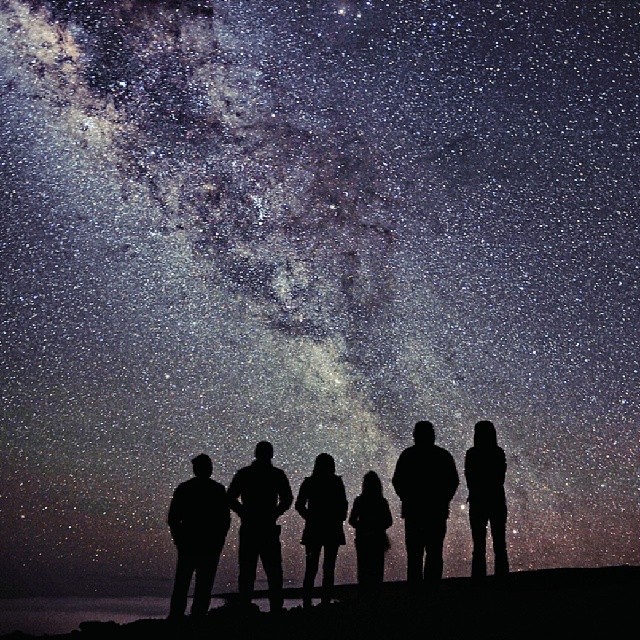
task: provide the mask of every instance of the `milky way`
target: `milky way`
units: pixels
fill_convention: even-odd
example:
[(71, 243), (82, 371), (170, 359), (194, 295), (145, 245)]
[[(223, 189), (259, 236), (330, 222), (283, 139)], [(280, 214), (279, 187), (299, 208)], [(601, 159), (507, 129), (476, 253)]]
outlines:
[[(322, 450), (333, 454), (352, 501), (368, 468), (379, 472), (395, 515), (386, 579), (405, 578), (402, 525), (389, 477), (417, 419), (435, 423), (438, 443), (451, 451), (460, 471), (476, 420), (493, 419), (508, 460), (508, 543), (512, 569), (640, 564), (639, 256), (640, 7), (637, 2), (324, 2), (213, 1), (99, 2), (6, 0), (0, 3), (0, 169), (2, 200), (0, 343), (2, 358), (0, 505), (2, 594), (169, 594), (175, 556), (165, 519), (172, 488), (191, 474), (190, 457), (204, 450), (214, 458), (214, 477), (227, 485), (236, 469), (250, 462), (256, 441), (269, 438), (295, 492)], [(446, 544), (445, 575), (469, 575), (470, 539), (463, 481), (454, 500)], [(302, 521), (293, 510), (282, 518), (286, 580), (298, 585), (303, 568)], [(216, 582), (221, 591), (237, 587), (235, 520)], [(338, 580), (355, 581), (352, 531), (338, 559)]]

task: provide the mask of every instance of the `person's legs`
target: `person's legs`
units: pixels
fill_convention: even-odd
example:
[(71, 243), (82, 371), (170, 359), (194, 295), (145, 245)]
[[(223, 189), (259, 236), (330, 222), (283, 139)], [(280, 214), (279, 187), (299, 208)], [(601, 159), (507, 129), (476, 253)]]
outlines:
[(281, 610), (284, 602), (283, 593), (283, 576), (281, 544), (278, 530), (274, 528), (274, 531), (265, 536), (260, 549), (260, 556), (264, 570), (266, 574), (269, 590), (270, 611), (273, 612)]
[(303, 606), (308, 608), (312, 603), (312, 595), (316, 577), (318, 570), (321, 547), (319, 544), (310, 544), (305, 546), (305, 572), (303, 580)]
[(191, 610), (191, 614), (194, 616), (206, 615), (209, 610), (211, 600), (211, 596), (217, 570), (221, 549), (211, 554), (206, 554), (199, 559), (195, 571), (195, 577), (194, 592)]
[(322, 588), (322, 593), (321, 600), (322, 604), (330, 604), (335, 578), (335, 568), (339, 546), (337, 545), (324, 545)]
[(487, 572), (486, 563), (486, 542), (488, 517), (485, 509), (470, 505), (469, 518), (473, 544), (471, 576), (475, 579), (481, 579), (485, 577)]
[(494, 553), (494, 573), (496, 576), (503, 577), (509, 574), (509, 567), (506, 540), (506, 509), (500, 509), (497, 513), (493, 514), (490, 520), (492, 541)]
[(241, 525), (239, 535), (239, 547), (238, 551), (239, 563), (239, 578), (238, 578), (240, 602), (243, 604), (250, 604), (252, 599), (256, 576), (259, 551), (258, 546), (258, 541), (254, 533), (246, 530)]
[(435, 516), (427, 529), (426, 542), (426, 554), (424, 568), (424, 579), (432, 584), (440, 581), (443, 574), (443, 550), (447, 527), (447, 520), (446, 516)]
[(371, 552), (371, 557), (370, 561), (371, 565), (371, 581), (374, 586), (380, 586), (384, 581), (385, 550), (381, 545), (376, 545)]
[(195, 567), (195, 561), (192, 555), (178, 552), (178, 556), (173, 589), (170, 604), (169, 618), (178, 619), (184, 616), (186, 609), (188, 592)]
[(355, 543), (357, 566), (357, 581), (360, 586), (364, 586), (366, 582), (366, 575), (367, 559), (366, 550), (364, 544), (360, 541), (356, 539)]
[(424, 524), (420, 521), (405, 518), (405, 540), (407, 563), (407, 582), (410, 587), (422, 585), (424, 580), (423, 567), (423, 561), (425, 548), (424, 533)]
[(356, 546), (358, 573), (358, 582), (363, 590), (367, 590), (370, 586), (373, 580), (373, 568), (372, 564), (373, 560), (372, 547), (370, 541), (365, 539), (356, 541)]

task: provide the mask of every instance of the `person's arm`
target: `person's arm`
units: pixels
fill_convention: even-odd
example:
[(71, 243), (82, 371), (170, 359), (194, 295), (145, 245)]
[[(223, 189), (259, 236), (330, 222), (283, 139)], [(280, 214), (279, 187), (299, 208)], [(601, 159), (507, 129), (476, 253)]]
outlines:
[(347, 519), (348, 511), (348, 500), (346, 496), (346, 491), (344, 483), (341, 477), (339, 477), (339, 481), (341, 508), (341, 519), (343, 523)]
[(385, 530), (391, 527), (393, 523), (393, 519), (389, 505), (388, 501), (385, 499), (383, 500), (384, 510), (383, 525)]
[(405, 471), (404, 467), (405, 465), (405, 456), (404, 452), (399, 455), (392, 478), (392, 485), (398, 497), (402, 500), (405, 493)]
[(234, 476), (227, 490), (227, 497), (230, 509), (236, 513), (242, 519), (244, 508), (239, 499), (242, 490), (241, 485), (241, 473), (237, 472)]
[(354, 529), (357, 528), (359, 520), (359, 502), (360, 502), (358, 497), (356, 497), (353, 502), (350, 514), (349, 515), (348, 522)]
[(473, 471), (473, 454), (471, 449), (468, 449), (465, 454), (464, 469), (464, 473), (467, 490), (467, 502), (470, 502), (471, 497), (475, 481), (475, 475)]
[(308, 516), (307, 501), (308, 501), (307, 492), (307, 482), (305, 478), (300, 486), (294, 507), (303, 519), (306, 520)]
[(224, 485), (220, 484), (220, 488), (221, 495), (220, 499), (221, 523), (220, 529), (226, 534), (229, 530), (231, 525), (231, 510), (230, 501), (228, 496), (227, 491)]
[(285, 473), (281, 471), (281, 476), (280, 485), (278, 493), (278, 504), (276, 510), (276, 519), (286, 512), (291, 507), (294, 498), (289, 481)]
[(506, 476), (507, 466), (506, 457), (503, 449), (500, 448), (501, 460), (500, 476), (501, 484), (504, 484)]
[(168, 512), (167, 521), (173, 542), (177, 546), (180, 540), (182, 517), (182, 503), (180, 491), (178, 487), (173, 494)]

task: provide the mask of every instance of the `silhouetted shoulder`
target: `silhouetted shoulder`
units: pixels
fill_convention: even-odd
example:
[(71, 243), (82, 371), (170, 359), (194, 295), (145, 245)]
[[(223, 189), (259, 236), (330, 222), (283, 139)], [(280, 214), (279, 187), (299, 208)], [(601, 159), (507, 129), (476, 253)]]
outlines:
[(277, 467), (272, 467), (274, 471), (274, 473), (278, 478), (280, 481), (289, 484), (289, 481), (285, 471)]
[(231, 481), (230, 488), (232, 484), (236, 484), (242, 481), (242, 479), (251, 473), (251, 465), (248, 465), (237, 470), (234, 474)]
[(454, 459), (452, 454), (446, 449), (442, 447), (435, 445), (434, 444), (434, 449), (437, 450), (438, 454), (439, 455), (445, 458), (449, 459), (453, 461)]

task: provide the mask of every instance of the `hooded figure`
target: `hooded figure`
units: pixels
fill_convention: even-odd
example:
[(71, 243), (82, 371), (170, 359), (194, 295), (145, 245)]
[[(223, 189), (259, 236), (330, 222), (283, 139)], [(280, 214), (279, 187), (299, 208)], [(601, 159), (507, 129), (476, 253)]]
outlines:
[(509, 571), (506, 543), (506, 528), (507, 510), (504, 486), (507, 466), (504, 450), (498, 446), (495, 427), (491, 421), (485, 420), (476, 423), (474, 430), (474, 446), (467, 450), (465, 457), (465, 475), (468, 491), (469, 517), (473, 543), (472, 570), (472, 578), (483, 578), (487, 575), (486, 550), (487, 526), (490, 525), (494, 554), (494, 572), (497, 577), (504, 577)]

